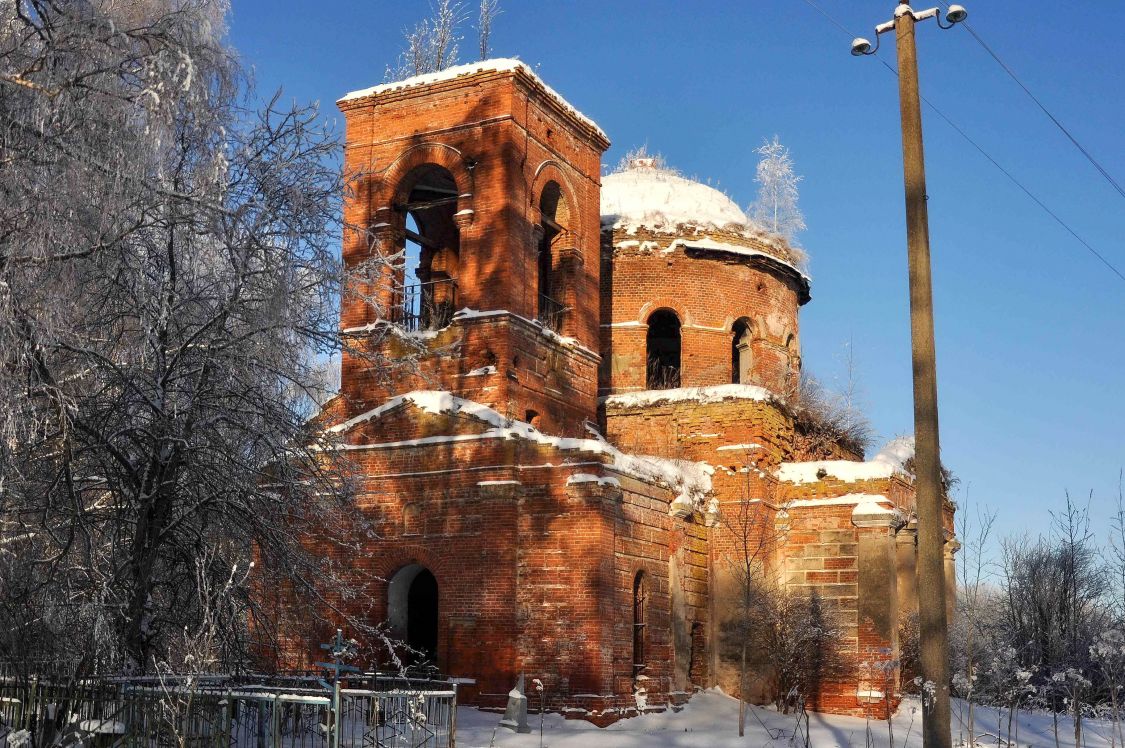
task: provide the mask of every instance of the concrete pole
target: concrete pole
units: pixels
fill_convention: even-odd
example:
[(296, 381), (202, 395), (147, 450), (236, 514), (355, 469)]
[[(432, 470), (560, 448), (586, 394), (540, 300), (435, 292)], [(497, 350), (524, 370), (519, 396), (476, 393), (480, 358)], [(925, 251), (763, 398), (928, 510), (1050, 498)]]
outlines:
[(932, 695), (924, 694), (923, 737), (925, 748), (951, 748), (948, 642), (945, 598), (943, 513), (941, 483), (937, 392), (928, 219), (914, 18), (910, 11), (897, 14), (895, 26), (899, 79), (907, 227), (916, 447), (915, 458), (918, 523), (918, 589), (921, 669), (928, 688), (933, 688)]

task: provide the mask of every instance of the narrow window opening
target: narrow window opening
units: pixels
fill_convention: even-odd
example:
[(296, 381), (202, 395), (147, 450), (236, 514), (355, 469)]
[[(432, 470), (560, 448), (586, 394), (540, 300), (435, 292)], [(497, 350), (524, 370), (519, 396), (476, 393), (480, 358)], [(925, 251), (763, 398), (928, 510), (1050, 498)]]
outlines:
[(635, 577), (633, 587), (633, 651), (632, 666), (634, 678), (642, 674), (647, 667), (646, 646), (646, 630), (647, 588), (645, 575), (643, 571), (638, 571)]
[(538, 430), (541, 424), (541, 416), (535, 409), (528, 409), (525, 414), (525, 422), (532, 426), (534, 428)]
[(691, 628), (691, 647), (689, 663), (689, 679), (692, 684), (698, 686), (703, 686), (707, 680), (706, 673), (706, 662), (705, 658), (706, 644), (704, 625), (698, 621), (693, 621)]
[(745, 319), (741, 319), (734, 324), (732, 331), (732, 347), (731, 351), (732, 359), (731, 369), (732, 373), (732, 384), (749, 384), (752, 380), (751, 328), (749, 324)]
[(648, 319), (647, 346), (647, 371), (646, 384), (648, 389), (669, 389), (681, 387), (681, 324), (674, 312), (664, 309), (653, 313)]

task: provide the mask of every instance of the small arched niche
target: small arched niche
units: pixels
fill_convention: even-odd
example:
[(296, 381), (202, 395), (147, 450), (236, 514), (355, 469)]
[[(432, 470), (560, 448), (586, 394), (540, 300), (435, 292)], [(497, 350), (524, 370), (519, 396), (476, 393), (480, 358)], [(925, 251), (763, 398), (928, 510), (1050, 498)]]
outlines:
[(459, 230), (454, 219), (457, 210), (458, 190), (452, 174), (444, 167), (433, 164), (425, 164), (412, 169), (399, 184), (394, 208), (401, 221), (402, 243), (396, 249), (400, 254), (394, 270), (394, 295), (392, 319), (410, 330), (437, 329), (449, 323), (456, 308), (460, 242)]
[(541, 219), (539, 244), (537, 250), (537, 317), (546, 326), (556, 331), (561, 331), (565, 309), (563, 298), (565, 290), (562, 286), (562, 279), (556, 271), (560, 244), (564, 237), (568, 235), (570, 217), (569, 206), (560, 186), (556, 181), (548, 181), (544, 187), (539, 200), (539, 207)]
[(661, 309), (652, 313), (648, 319), (648, 329), (646, 339), (646, 388), (652, 390), (677, 388), (681, 386), (681, 322), (675, 312), (669, 309)]
[(415, 563), (403, 567), (392, 577), (388, 586), (388, 618), (392, 635), (404, 642), (423, 660), (434, 662), (437, 658), (439, 594), (437, 581), (432, 572), (422, 565)]
[(752, 371), (753, 359), (751, 346), (752, 336), (752, 327), (748, 318), (743, 317), (736, 321), (732, 327), (731, 358), (731, 382), (735, 384), (748, 384), (752, 382)]

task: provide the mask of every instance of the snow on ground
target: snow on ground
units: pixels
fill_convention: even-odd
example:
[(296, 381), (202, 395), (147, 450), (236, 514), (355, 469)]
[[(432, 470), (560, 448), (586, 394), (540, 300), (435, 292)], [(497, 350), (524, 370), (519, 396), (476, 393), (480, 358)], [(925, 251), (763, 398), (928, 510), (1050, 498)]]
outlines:
[[(589, 723), (548, 713), (544, 721), (543, 744), (546, 748), (728, 748), (790, 748), (804, 745), (803, 740), (791, 742), (796, 718), (760, 707), (749, 707), (745, 737), (737, 737), (738, 701), (716, 690), (696, 694), (680, 712), (668, 711), (622, 720), (606, 728), (598, 728)], [(887, 722), (830, 715), (809, 714), (809, 745), (813, 748), (889, 748)], [(495, 728), (502, 715), (461, 707), (458, 711), (457, 747), (462, 748), (489, 748)], [(892, 721), (895, 748), (921, 748), (921, 706), (916, 699), (906, 699)], [(1055, 745), (1051, 715), (1019, 713), (1018, 745), (1030, 748), (1051, 748)], [(529, 714), (530, 734), (517, 735), (504, 728), (496, 729), (494, 745), (500, 748), (537, 748), (540, 744), (539, 715)], [(997, 710), (977, 706), (976, 735), (978, 748), (996, 746)], [(1084, 720), (1084, 748), (1106, 748), (1110, 745), (1108, 721)], [(953, 745), (967, 744), (967, 732), (959, 723), (959, 714), (964, 714), (965, 704), (953, 701)], [(1059, 716), (1059, 746), (1073, 746), (1073, 727), (1069, 719)], [(1006, 712), (1003, 713), (1003, 737), (1007, 737)]]

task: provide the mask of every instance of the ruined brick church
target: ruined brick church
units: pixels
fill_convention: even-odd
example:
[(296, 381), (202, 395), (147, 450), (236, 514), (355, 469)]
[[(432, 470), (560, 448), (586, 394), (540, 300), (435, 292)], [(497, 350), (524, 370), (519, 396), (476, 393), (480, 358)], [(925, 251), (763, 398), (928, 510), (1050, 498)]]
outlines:
[[(346, 119), (346, 170), (366, 176), (345, 202), (345, 221), (363, 228), (344, 235), (343, 261), (354, 266), (378, 253), (398, 263), (369, 289), (375, 304), (354, 293), (341, 303), (343, 333), (391, 357), (417, 357), (417, 364), (378, 377), (365, 357), (343, 356), (340, 394), (322, 416), (361, 469), (361, 505), (376, 529), (353, 561), (382, 580), (371, 590), (376, 618), (462, 683), (461, 698), (501, 704), (519, 675), (542, 679), (552, 706), (594, 716), (668, 704), (699, 688), (739, 689), (739, 668), (724, 634), (739, 613), (740, 563), (749, 547), (762, 572), (791, 593), (816, 592), (838, 617), (853, 670), (810, 695), (813, 708), (848, 713), (880, 712), (888, 682), (877, 665), (897, 659), (900, 621), (916, 608), (914, 495), (909, 440), (897, 440), (869, 460), (840, 444), (810, 449), (794, 399), (801, 365), (798, 312), (810, 299), (810, 281), (785, 239), (763, 232), (724, 194), (642, 157), (603, 177), (606, 134), (518, 60), (492, 60), (352, 93), (337, 102)], [(744, 688), (758, 698), (769, 674), (759, 670)]]

